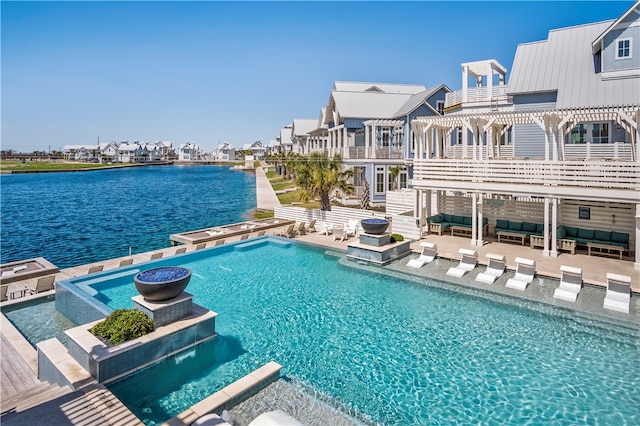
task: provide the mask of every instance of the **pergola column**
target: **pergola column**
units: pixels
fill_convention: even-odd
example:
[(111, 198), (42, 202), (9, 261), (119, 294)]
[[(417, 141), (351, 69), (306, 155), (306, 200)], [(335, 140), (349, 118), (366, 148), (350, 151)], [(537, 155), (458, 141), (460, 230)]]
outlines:
[(556, 230), (558, 226), (558, 198), (554, 197), (552, 200), (552, 218), (551, 241), (551, 246), (550, 257), (558, 257), (557, 244), (557, 234)]
[(545, 197), (544, 202), (544, 241), (543, 256), (550, 256), (550, 252), (549, 248), (550, 242), (549, 236), (550, 236), (549, 226), (550, 208), (550, 199), (547, 197)]
[(483, 223), (483, 194), (478, 194), (477, 207), (477, 211), (478, 229), (476, 243), (477, 246), (484, 246), (483, 236), (483, 232), (484, 228)]
[(635, 223), (635, 255), (634, 270), (640, 270), (640, 203), (636, 204)]
[(472, 201), (472, 228), (471, 245), (477, 245), (477, 226), (478, 228), (477, 219), (477, 194), (474, 192), (471, 197)]

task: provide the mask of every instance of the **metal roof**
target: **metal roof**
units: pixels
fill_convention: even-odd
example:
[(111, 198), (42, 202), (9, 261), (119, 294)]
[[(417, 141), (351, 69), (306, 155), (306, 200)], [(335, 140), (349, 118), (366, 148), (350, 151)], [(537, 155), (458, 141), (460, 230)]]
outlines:
[(318, 119), (293, 119), (292, 135), (296, 136), (301, 135), (306, 135), (311, 131), (317, 129)]
[(603, 80), (601, 75), (595, 73), (592, 44), (614, 21), (603, 22), (549, 31), (548, 40), (518, 45), (508, 86), (509, 95), (546, 92), (557, 92), (556, 107), (561, 108), (585, 106), (637, 104), (640, 91), (640, 78), (634, 78)]
[(333, 91), (338, 91), (345, 92), (343, 91), (356, 92), (369, 92), (405, 94), (412, 95), (426, 90), (426, 87), (422, 85), (400, 84), (379, 83), (363, 82), (349, 82), (335, 81)]

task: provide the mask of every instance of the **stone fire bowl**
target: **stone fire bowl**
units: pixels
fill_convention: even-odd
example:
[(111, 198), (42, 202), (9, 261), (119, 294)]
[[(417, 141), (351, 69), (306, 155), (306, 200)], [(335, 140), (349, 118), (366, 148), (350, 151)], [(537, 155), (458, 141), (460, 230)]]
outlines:
[(139, 273), (134, 278), (134, 280), (137, 291), (148, 301), (159, 301), (171, 299), (181, 294), (187, 286), (191, 277), (191, 269), (180, 267), (169, 266), (150, 269)]
[(387, 219), (373, 218), (363, 219), (362, 218), (361, 223), (362, 227), (365, 233), (376, 235), (382, 235), (387, 229), (389, 225), (389, 221)]

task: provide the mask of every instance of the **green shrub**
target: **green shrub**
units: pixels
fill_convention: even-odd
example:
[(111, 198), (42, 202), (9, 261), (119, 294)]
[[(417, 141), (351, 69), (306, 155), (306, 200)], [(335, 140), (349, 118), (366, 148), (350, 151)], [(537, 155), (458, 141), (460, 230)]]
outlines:
[(390, 237), (390, 242), (392, 243), (396, 242), (400, 242), (404, 240), (404, 237), (400, 234), (391, 234)]
[(142, 311), (131, 309), (120, 309), (114, 311), (101, 322), (93, 326), (89, 332), (103, 339), (112, 345), (117, 345), (126, 341), (138, 338), (153, 331), (153, 321)]

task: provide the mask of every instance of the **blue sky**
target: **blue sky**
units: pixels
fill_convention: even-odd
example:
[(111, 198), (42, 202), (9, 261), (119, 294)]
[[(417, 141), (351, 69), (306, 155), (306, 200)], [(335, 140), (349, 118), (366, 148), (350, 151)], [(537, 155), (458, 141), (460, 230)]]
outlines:
[(316, 118), (326, 104), (334, 81), (360, 81), (421, 84), (430, 87), (445, 82), (453, 91), (461, 87), (460, 63), (495, 58), (510, 70), (517, 44), (545, 39), (551, 29), (617, 18), (632, 5), (633, 1), (539, 2), (502, 1), (498, 2), (203, 2), (1, 2), (1, 148), (27, 152), (60, 148), (65, 145), (126, 140), (171, 140), (175, 147), (189, 140), (209, 151), (225, 140), (238, 147), (260, 139), (265, 144), (279, 135), (279, 129), (296, 118)]

